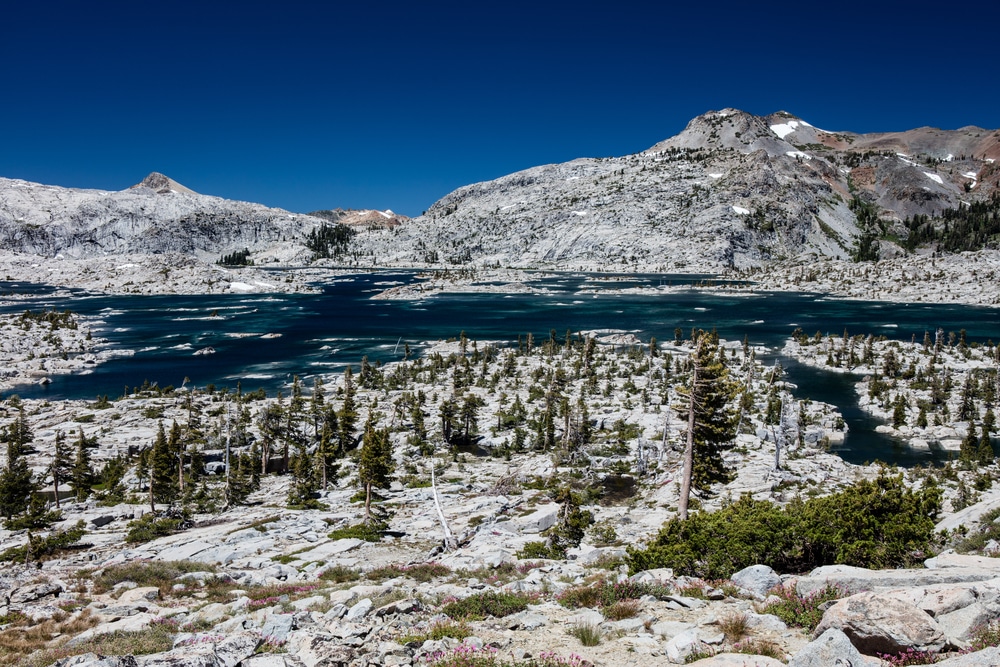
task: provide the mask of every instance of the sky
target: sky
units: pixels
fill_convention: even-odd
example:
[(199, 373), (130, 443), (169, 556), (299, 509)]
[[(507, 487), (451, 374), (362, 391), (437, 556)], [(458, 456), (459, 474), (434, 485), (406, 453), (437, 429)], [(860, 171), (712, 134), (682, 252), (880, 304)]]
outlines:
[(829, 3), (667, 2), (422, 2), (176, 1), (146, 2), (57, 0), (6, 4), (0, 22), (0, 176), (69, 187), (122, 190), (157, 170), (198, 192), (304, 212), (334, 208), (379, 208), (414, 216), (457, 187), (542, 164), (638, 152), (682, 131), (690, 118), (729, 106), (762, 115), (784, 109), (823, 129), (863, 132), (904, 130), (922, 126), (1000, 128), (1000, 71), (995, 46), (1000, 7), (870, 1)]

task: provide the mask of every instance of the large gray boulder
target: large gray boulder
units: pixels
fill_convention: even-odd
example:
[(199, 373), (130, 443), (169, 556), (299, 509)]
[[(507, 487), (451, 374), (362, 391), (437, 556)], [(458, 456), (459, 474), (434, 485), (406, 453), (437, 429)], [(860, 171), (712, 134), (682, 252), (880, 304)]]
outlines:
[(892, 589), (943, 584), (983, 581), (996, 577), (996, 572), (976, 567), (947, 567), (927, 569), (874, 570), (844, 565), (833, 565), (816, 568), (806, 576), (798, 577), (795, 581), (795, 588), (800, 595), (807, 595), (818, 591), (831, 584), (850, 594), (881, 589)]
[(835, 628), (830, 628), (821, 633), (817, 638), (805, 646), (789, 660), (788, 667), (875, 667), (879, 662), (865, 658), (852, 643), (850, 639), (842, 632)]
[(981, 651), (966, 654), (947, 659), (938, 663), (935, 663), (935, 667), (1000, 667), (1000, 647), (990, 647)]
[(737, 586), (751, 593), (757, 598), (763, 599), (770, 590), (781, 584), (781, 578), (771, 567), (764, 565), (752, 565), (741, 570), (730, 577), (731, 581)]
[(754, 655), (728, 653), (718, 654), (718, 655), (696, 661), (688, 664), (694, 667), (784, 667), (784, 663), (779, 660), (770, 657)]
[(830, 629), (836, 629), (844, 633), (858, 650), (868, 655), (882, 653), (895, 654), (911, 648), (920, 651), (941, 651), (948, 642), (942, 630), (930, 615), (915, 605), (892, 595), (864, 592), (838, 601), (826, 611), (814, 634), (819, 635)]

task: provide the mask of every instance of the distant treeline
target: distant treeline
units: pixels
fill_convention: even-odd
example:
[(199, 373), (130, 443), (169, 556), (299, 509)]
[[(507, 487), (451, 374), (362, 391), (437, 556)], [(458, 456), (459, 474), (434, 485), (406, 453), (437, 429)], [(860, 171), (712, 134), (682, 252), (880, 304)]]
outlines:
[(989, 200), (960, 205), (957, 209), (947, 209), (934, 219), (924, 215), (917, 215), (904, 221), (910, 233), (904, 243), (904, 247), (909, 250), (925, 245), (936, 244), (939, 250), (950, 252), (958, 252), (1000, 247), (1000, 192), (995, 192)]
[(250, 251), (245, 248), (244, 250), (235, 252), (228, 255), (225, 255), (216, 263), (223, 266), (248, 266), (253, 265), (253, 261), (250, 258)]
[(314, 259), (337, 257), (347, 252), (350, 240), (356, 232), (350, 227), (340, 223), (329, 225), (324, 223), (318, 229), (314, 229), (306, 236), (306, 245), (314, 254)]

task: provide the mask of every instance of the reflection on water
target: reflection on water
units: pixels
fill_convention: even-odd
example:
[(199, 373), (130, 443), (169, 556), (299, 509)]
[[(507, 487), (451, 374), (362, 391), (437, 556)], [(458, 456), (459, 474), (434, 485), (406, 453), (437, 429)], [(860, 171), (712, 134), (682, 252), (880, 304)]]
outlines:
[[(615, 294), (615, 289), (690, 284), (702, 276), (542, 274), (537, 281), (549, 294), (463, 294), (426, 296), (417, 301), (370, 301), (376, 285), (413, 282), (413, 271), (386, 271), (327, 282), (321, 295), (92, 296), (41, 286), (0, 282), (0, 294), (34, 295), (31, 300), (12, 302), (0, 309), (9, 312), (45, 308), (68, 309), (103, 320), (95, 333), (111, 339), (115, 347), (137, 350), (134, 356), (105, 362), (88, 375), (52, 376), (52, 385), (19, 387), (16, 392), (25, 397), (92, 398), (105, 394), (115, 396), (146, 381), (178, 387), (186, 376), (197, 386), (235, 387), (239, 381), (247, 391), (262, 387), (272, 393), (288, 385), (295, 374), (309, 384), (314, 373), (337, 373), (367, 355), (372, 362), (401, 360), (406, 343), (418, 355), (424, 342), (459, 336), (462, 331), (471, 339), (516, 342), (519, 333), (545, 337), (554, 329), (560, 338), (567, 330), (619, 329), (635, 333), (641, 339), (673, 340), (677, 329), (686, 338), (694, 328), (716, 329), (723, 338), (779, 349), (794, 328), (801, 327), (807, 334), (878, 333), (903, 340), (922, 339), (925, 331), (966, 329), (969, 340), (985, 341), (1000, 336), (1000, 310), (963, 306), (839, 301), (805, 293), (711, 294), (693, 290), (651, 294)], [(850, 376), (830, 373), (781, 359), (798, 397), (833, 403), (842, 408), (850, 432), (837, 452), (852, 463), (878, 459), (907, 465), (936, 458), (933, 453), (913, 452), (873, 430), (877, 422), (858, 409)], [(583, 298), (579, 291), (596, 288), (612, 290)], [(215, 354), (193, 355), (210, 346)]]

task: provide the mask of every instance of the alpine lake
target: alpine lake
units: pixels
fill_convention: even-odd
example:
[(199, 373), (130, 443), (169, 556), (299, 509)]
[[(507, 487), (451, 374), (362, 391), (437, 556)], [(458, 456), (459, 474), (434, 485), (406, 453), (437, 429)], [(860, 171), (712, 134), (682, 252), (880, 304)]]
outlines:
[[(780, 363), (797, 396), (838, 405), (849, 428), (845, 442), (831, 450), (852, 464), (878, 460), (905, 466), (945, 461), (943, 451), (916, 451), (874, 430), (880, 422), (859, 409), (853, 387), (859, 376), (808, 367), (780, 354), (784, 342), (797, 327), (809, 334), (873, 334), (901, 340), (922, 340), (925, 332), (966, 330), (968, 341), (1000, 340), (1000, 309), (944, 304), (912, 304), (843, 300), (807, 293), (695, 289), (694, 285), (709, 276), (642, 274), (539, 273), (529, 284), (534, 293), (440, 293), (416, 300), (374, 300), (370, 297), (388, 288), (417, 281), (417, 271), (386, 270), (339, 277), (323, 283), (319, 294), (180, 295), (162, 296), (97, 295), (28, 283), (0, 282), (0, 313), (46, 309), (69, 310), (99, 320), (92, 328), (94, 335), (109, 339), (111, 349), (132, 350), (135, 354), (113, 358), (83, 373), (51, 376), (51, 384), (22, 385), (7, 393), (23, 397), (56, 400), (116, 396), (145, 382), (179, 386), (187, 379), (198, 387), (208, 386), (286, 392), (296, 374), (308, 390), (313, 376), (338, 374), (367, 356), (371, 363), (401, 361), (407, 349), (416, 356), (431, 342), (466, 335), (470, 340), (511, 345), (530, 331), (538, 341), (548, 338), (553, 329), (560, 341), (568, 331), (612, 330), (633, 333), (641, 340), (673, 340), (677, 328), (689, 337), (692, 328), (715, 329), (722, 338), (768, 348), (759, 358)], [(619, 293), (630, 288), (656, 287), (670, 283), (675, 289), (657, 293)]]

